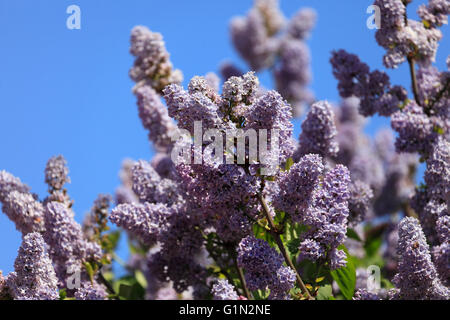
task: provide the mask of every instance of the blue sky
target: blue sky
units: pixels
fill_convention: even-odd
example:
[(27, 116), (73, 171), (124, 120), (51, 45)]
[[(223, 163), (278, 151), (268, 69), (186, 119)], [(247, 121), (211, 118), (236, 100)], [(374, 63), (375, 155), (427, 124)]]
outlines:
[[(129, 32), (134, 25), (142, 24), (163, 34), (174, 65), (184, 71), (185, 83), (193, 76), (217, 70), (221, 61), (229, 59), (246, 68), (231, 46), (228, 33), (228, 23), (232, 16), (245, 14), (252, 4), (251, 0), (214, 1), (208, 0), (177, 1), (135, 0), (121, 1), (101, 0), (13, 0), (0, 0), (0, 103), (0, 168), (9, 171), (31, 186), (33, 191), (44, 197), (46, 189), (43, 179), (45, 163), (52, 155), (63, 154), (68, 161), (72, 182), (67, 188), (75, 203), (74, 208), (80, 222), (98, 193), (112, 193), (119, 183), (118, 172), (123, 158), (150, 159), (152, 151), (138, 118), (134, 98), (130, 91), (132, 84), (128, 77), (128, 70), (133, 61), (128, 52)], [(309, 42), (312, 54), (312, 68), (314, 76), (312, 88), (319, 99), (338, 101), (336, 82), (332, 75), (329, 60), (331, 50), (342, 48), (357, 54), (373, 68), (383, 68), (381, 61), (383, 50), (374, 41), (374, 31), (366, 28), (366, 9), (374, 0), (284, 0), (280, 5), (289, 18), (300, 8), (310, 6), (318, 11), (318, 23)], [(15, 256), (20, 243), (20, 235), (4, 215), (0, 213), (0, 269), (6, 273), (12, 270)], [(81, 8), (81, 30), (67, 30), (66, 25), (66, 8), (73, 3)], [(395, 71), (389, 71), (391, 82), (409, 87), (408, 68), (404, 65)], [(437, 66), (442, 69), (450, 49), (450, 39), (444, 36), (437, 58)], [(385, 119), (375, 119), (369, 123), (367, 131), (372, 134), (377, 127), (390, 125)], [(415, 0), (410, 11), (413, 16), (417, 4), (423, 2)], [(267, 75), (263, 76), (263, 83), (270, 85)], [(443, 31), (448, 36), (448, 26)]]

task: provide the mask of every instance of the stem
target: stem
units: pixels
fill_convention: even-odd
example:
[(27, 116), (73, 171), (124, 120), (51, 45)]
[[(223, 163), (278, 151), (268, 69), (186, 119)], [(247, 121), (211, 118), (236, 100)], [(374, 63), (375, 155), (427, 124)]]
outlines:
[(116, 298), (114, 299), (118, 299), (118, 298), (117, 294), (110, 283), (104, 277), (101, 271), (98, 272), (98, 277), (100, 281), (107, 289), (110, 293), (111, 294)]
[(419, 98), (419, 92), (418, 87), (416, 74), (415, 65), (414, 59), (413, 59), (409, 57), (407, 59), (409, 64), (409, 68), (412, 82), (412, 87), (414, 98), (417, 104), (419, 105), (421, 104)]
[(258, 198), (262, 206), (270, 227), (270, 232), (274, 239), (288, 266), (292, 268), (296, 275), (297, 282), (303, 294), (306, 294), (308, 300), (313, 300), (313, 298), (306, 287), (297, 270), (293, 264), (291, 259), (285, 248), (280, 236), (276, 231), (276, 227), (274, 222), (270, 214), (270, 211), (262, 193), (258, 193)]
[(242, 288), (246, 297), (246, 298), (250, 300), (252, 297), (252, 296), (247, 286), (243, 272), (242, 268), (239, 267), (236, 258), (234, 258), (234, 261), (235, 267), (238, 273), (240, 281), (241, 281)]

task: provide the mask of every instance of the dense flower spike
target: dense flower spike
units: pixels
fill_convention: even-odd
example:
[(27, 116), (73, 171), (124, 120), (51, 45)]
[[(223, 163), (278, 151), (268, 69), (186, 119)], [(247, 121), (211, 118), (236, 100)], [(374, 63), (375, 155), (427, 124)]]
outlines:
[(418, 11), (418, 15), (421, 17), (425, 24), (431, 27), (436, 27), (441, 26), (448, 23), (448, 17), (447, 17), (450, 13), (450, 3), (446, 0), (429, 0), (428, 5), (423, 4), (419, 7)]
[(160, 204), (152, 204), (147, 203), (143, 204), (122, 204), (113, 209), (110, 216), (110, 220), (118, 226), (123, 228), (139, 238), (144, 244), (151, 244), (155, 242), (158, 234), (164, 226), (167, 217), (171, 212), (167, 206)]
[(13, 191), (17, 191), (21, 193), (29, 193), (29, 187), (21, 182), (21, 180), (8, 172), (7, 172), (3, 170), (1, 171), (0, 172), (0, 202), (3, 203), (8, 195)]
[(442, 281), (446, 286), (450, 285), (450, 227), (450, 216), (448, 215), (439, 217), (436, 224), (436, 231), (439, 237), (440, 245), (436, 246), (432, 249), (433, 261), (439, 274), (439, 276)]
[(24, 235), (31, 232), (40, 232), (44, 231), (44, 210), (42, 204), (35, 199), (30, 193), (21, 193), (17, 191), (13, 191), (7, 196), (3, 204), (3, 210), (10, 220), (14, 222), (17, 229), (19, 231)]
[[(375, 0), (374, 5), (378, 6), (381, 10), (381, 25), (376, 34), (376, 39), (379, 45), (385, 48), (387, 52), (383, 59), (384, 64), (388, 68), (395, 68), (400, 64), (405, 61), (407, 57), (414, 59), (424, 64), (428, 64), (434, 61), (439, 41), (443, 34), (438, 30), (434, 28), (426, 28), (423, 23), (406, 18), (406, 4), (401, 0)], [(420, 9), (419, 12), (422, 16), (426, 15), (428, 19), (431, 15), (424, 13), (429, 10)]]
[[(330, 61), (342, 100), (335, 105), (326, 101), (317, 101), (307, 87), (311, 81), (311, 55), (306, 41), (317, 21), (314, 9), (301, 9), (290, 19), (285, 19), (277, 0), (255, 0), (246, 16), (233, 19), (229, 27), (232, 43), (251, 71), (241, 70), (229, 61), (221, 66), (223, 85), (214, 73), (193, 76), (185, 88), (181, 87), (182, 71), (174, 69), (161, 35), (139, 25), (132, 29), (130, 51), (135, 62), (128, 74), (135, 83), (134, 90), (141, 122), (155, 151), (152, 160), (124, 160), (120, 173), (121, 184), (116, 191), (116, 207), (109, 213), (110, 197), (100, 193), (81, 226), (76, 222), (65, 184), (70, 182), (66, 161), (61, 155), (50, 158), (44, 171), (49, 193), (42, 200), (17, 178), (5, 171), (0, 171), (0, 202), (3, 211), (15, 224), (23, 240), (12, 272), (4, 277), (0, 271), (0, 299), (76, 299), (80, 300), (129, 299), (193, 299), (242, 300), (258, 298), (286, 300), (349, 298), (343, 287), (349, 287), (351, 275), (331, 284), (334, 272), (349, 263), (357, 265), (354, 300), (414, 299), (450, 299), (450, 177), (450, 56), (446, 59), (447, 69), (441, 70), (432, 64), (450, 11), (450, 0), (430, 0), (418, 8), (419, 22), (407, 18), (412, 0), (371, 0), (382, 12), (375, 36), (385, 51), (384, 66), (392, 69), (407, 61), (411, 87), (400, 86), (385, 72), (371, 68), (358, 57), (343, 50), (333, 51)], [(126, 234), (131, 254), (121, 278), (109, 277), (115, 270), (111, 263), (121, 234)], [(382, 129), (373, 137), (366, 135), (368, 118), (374, 115), (389, 117), (392, 129)], [(375, 289), (366, 265), (369, 260), (381, 265), (381, 289)], [(298, 143), (292, 138), (295, 120), (304, 110), (308, 112), (302, 124)], [(110, 231), (108, 221), (121, 228)], [(255, 73), (264, 74), (264, 86)], [(133, 285), (123, 291), (122, 281)], [(396, 287), (387, 289), (388, 280)], [(277, 91), (265, 86), (271, 82)], [(415, 175), (424, 171), (423, 180)]]
[(106, 292), (104, 287), (94, 282), (94, 285), (90, 282), (85, 282), (75, 293), (75, 298), (78, 300), (105, 300), (106, 295), (107, 297), (107, 292)]
[(310, 227), (304, 236), (305, 240), (300, 245), (300, 260), (306, 259), (315, 260), (324, 259), (327, 251), (329, 252), (326, 257), (331, 269), (336, 269), (346, 265), (346, 254), (337, 247), (346, 239), (347, 225), (347, 221), (349, 213), (348, 205), (348, 201), (350, 197), (349, 189), (350, 179), (349, 170), (344, 166), (338, 164), (335, 168), (326, 173), (321, 186), (316, 189), (312, 197), (311, 203), (302, 219), (302, 223)]
[[(280, 94), (275, 91), (270, 91), (258, 98), (258, 99), (249, 109), (246, 115), (246, 129), (253, 129), (257, 130), (262, 129), (274, 129), (278, 130), (279, 136), (279, 145), (280, 157), (279, 162), (283, 162), (292, 155), (294, 144), (292, 138), (293, 130), (293, 126), (290, 120), (292, 118), (291, 107), (283, 99)], [(268, 144), (270, 147), (271, 132), (268, 132)]]
[(240, 298), (239, 297), (236, 292), (234, 287), (225, 279), (219, 279), (213, 286), (212, 290), (213, 298), (216, 300), (237, 300)]
[(339, 149), (336, 139), (337, 133), (336, 126), (334, 120), (334, 115), (330, 104), (326, 101), (321, 101), (312, 105), (310, 111), (309, 111), (305, 120), (302, 124), (302, 131), (299, 138), (299, 145), (294, 155), (294, 160), (298, 161), (302, 156), (310, 153), (313, 154), (318, 154), (323, 157), (328, 156), (335, 156)]
[(57, 285), (58, 282), (51, 261), (45, 248), (45, 244), (42, 236), (38, 233), (30, 233), (25, 235), (14, 264), (14, 272), (7, 277), (7, 286), (10, 294), (14, 299), (21, 300), (59, 300), (59, 295)]
[(300, 221), (309, 205), (310, 198), (314, 189), (318, 183), (320, 177), (324, 171), (323, 159), (317, 155), (310, 154), (301, 158), (299, 162), (293, 165), (288, 172), (284, 172), (280, 174), (278, 182), (279, 192), (274, 195), (273, 203), (274, 207), (291, 215), (291, 218), (295, 221)]
[(63, 156), (59, 155), (60, 156), (55, 156), (49, 159), (46, 166), (45, 171), (45, 181), (49, 186), (50, 190), (61, 190), (66, 183), (70, 183), (70, 179), (68, 173), (67, 162)]
[(400, 108), (407, 97), (407, 92), (402, 86), (395, 86), (391, 87), (389, 77), (383, 72), (376, 70), (371, 72), (368, 66), (359, 59), (356, 55), (350, 54), (343, 50), (333, 52), (330, 61), (333, 68), (333, 75), (338, 79), (338, 89), (340, 94), (344, 99), (353, 96), (359, 97), (361, 101), (359, 110), (361, 114), (367, 117), (378, 113), (383, 116), (389, 116)]
[(295, 109), (301, 108), (298, 110), (293, 110), (297, 113), (300, 113), (303, 109), (303, 103), (309, 104), (313, 102), (314, 98), (312, 93), (306, 88), (311, 79), (311, 76), (309, 68), (310, 62), (310, 55), (309, 50), (306, 44), (300, 40), (286, 39), (280, 46), (279, 50), (280, 54), (279, 62), (274, 71), (274, 75), (277, 89), (283, 97), (293, 104)]
[(68, 276), (72, 267), (79, 267), (84, 261), (99, 261), (102, 256), (101, 248), (95, 243), (87, 241), (84, 237), (81, 226), (75, 221), (73, 212), (63, 204), (58, 202), (50, 202), (46, 204), (44, 213), (45, 229), (44, 238), (49, 247), (49, 254), (56, 266), (58, 277), (62, 280)]
[(132, 80), (137, 83), (136, 88), (142, 85), (147, 84), (155, 90), (161, 92), (163, 88), (169, 84), (182, 82), (183, 78), (181, 71), (177, 69), (173, 69), (169, 54), (167, 51), (161, 34), (153, 32), (143, 26), (135, 26), (131, 33), (131, 41), (130, 53), (136, 57), (134, 64), (129, 73)]
[(423, 109), (414, 102), (410, 102), (404, 109), (393, 114), (391, 123), (392, 127), (399, 135), (395, 143), (397, 152), (417, 152), (422, 155), (425, 155), (430, 152), (431, 146), (437, 134), (436, 134), (432, 120), (423, 112)]
[(396, 297), (398, 299), (417, 299), (421, 300), (434, 299), (450, 299), (450, 290), (443, 285), (439, 279), (434, 265), (431, 260), (431, 257), (425, 237), (417, 219), (409, 217), (405, 217), (399, 224), (399, 239), (397, 252), (400, 258), (397, 274), (393, 280), (398, 290)]
[(350, 197), (348, 202), (349, 210), (349, 222), (351, 225), (355, 225), (363, 221), (366, 215), (370, 209), (370, 203), (373, 198), (373, 192), (369, 185), (361, 181), (357, 180), (357, 181), (351, 183), (349, 188), (350, 192)]
[(167, 108), (161, 102), (161, 98), (157, 92), (149, 86), (145, 85), (135, 89), (135, 94), (137, 98), (137, 103), (139, 110), (139, 116), (143, 125), (149, 132), (149, 139), (154, 145), (157, 150), (162, 151), (169, 151), (173, 143), (171, 139), (171, 136), (177, 128), (170, 117), (169, 119)]
[(274, 295), (274, 299), (278, 299), (293, 287), (295, 280), (295, 273), (288, 267), (283, 266), (283, 259), (281, 255), (265, 241), (252, 236), (248, 236), (239, 243), (238, 254), (238, 265), (246, 270), (245, 277), (249, 290), (256, 290), (269, 288)]
[(170, 205), (181, 200), (180, 196), (178, 193), (178, 185), (173, 181), (167, 178), (162, 179), (153, 167), (148, 162), (140, 160), (131, 168), (133, 184), (132, 189), (142, 202), (155, 203), (162, 203)]
[(288, 34), (293, 38), (302, 40), (308, 38), (311, 30), (316, 25), (317, 15), (315, 10), (311, 8), (305, 8), (299, 10), (289, 22), (287, 29)]
[(427, 166), (424, 178), (428, 187), (427, 192), (430, 198), (436, 198), (445, 203), (450, 195), (450, 141), (447, 141), (441, 138), (437, 141), (433, 147), (433, 151), (427, 161)]

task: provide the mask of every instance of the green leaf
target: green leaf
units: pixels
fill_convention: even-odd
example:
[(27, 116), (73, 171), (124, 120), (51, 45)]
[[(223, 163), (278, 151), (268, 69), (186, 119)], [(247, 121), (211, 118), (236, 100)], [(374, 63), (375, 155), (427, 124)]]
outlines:
[(136, 280), (143, 288), (147, 288), (147, 281), (144, 275), (141, 271), (137, 270), (135, 272), (135, 276)]
[(86, 269), (86, 271), (88, 274), (91, 282), (93, 282), (94, 278), (94, 273), (95, 273), (94, 269), (91, 264), (92, 263), (86, 262), (85, 261), (84, 265)]
[(299, 246), (301, 241), (298, 237), (297, 239), (293, 239), (291, 240), (287, 243), (287, 247), (292, 256), (298, 253), (299, 251)]
[(285, 171), (289, 171), (290, 169), (294, 163), (294, 162), (292, 158), (288, 158), (286, 161), (285, 167)]
[(377, 237), (375, 238), (371, 238), (367, 239), (366, 243), (364, 244), (364, 248), (368, 257), (371, 257), (377, 254), (382, 244), (382, 240), (381, 237)]
[(317, 300), (329, 300), (333, 297), (332, 292), (332, 286), (328, 284), (319, 288), (317, 296)]
[(118, 243), (120, 239), (121, 234), (122, 233), (118, 230), (110, 232), (108, 235), (107, 235), (109, 243), (109, 248), (107, 249), (114, 250), (117, 248)]
[(347, 231), (347, 237), (361, 242), (362, 240), (359, 236), (354, 229), (348, 228)]
[(59, 291), (60, 300), (65, 300), (65, 299), (67, 296), (67, 292), (65, 288), (60, 290)]
[(345, 299), (350, 300), (352, 299), (355, 290), (356, 280), (356, 272), (355, 267), (351, 259), (347, 258), (347, 266), (343, 267), (336, 270), (332, 270), (330, 273), (333, 279), (335, 280), (339, 287), (341, 292), (345, 298)]

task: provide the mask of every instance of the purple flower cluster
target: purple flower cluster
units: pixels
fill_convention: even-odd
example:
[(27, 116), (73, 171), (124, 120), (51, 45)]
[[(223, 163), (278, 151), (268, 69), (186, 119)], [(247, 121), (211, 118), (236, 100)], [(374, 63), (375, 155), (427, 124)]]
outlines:
[(397, 299), (415, 300), (440, 299), (450, 299), (450, 290), (444, 286), (438, 277), (435, 266), (432, 262), (431, 257), (425, 237), (418, 220), (414, 218), (406, 217), (399, 223), (399, 239), (397, 251), (400, 258), (398, 268), (398, 272), (395, 276), (393, 281), (398, 291), (395, 297)]
[(326, 101), (321, 101), (312, 105), (310, 111), (309, 111), (305, 120), (302, 124), (302, 131), (299, 138), (299, 145), (294, 155), (294, 160), (297, 161), (303, 156), (307, 154), (317, 154), (323, 157), (336, 155), (339, 149), (336, 139), (337, 133), (333, 111), (330, 104)]
[(220, 279), (213, 285), (212, 290), (213, 298), (216, 300), (237, 300), (240, 298), (239, 297), (236, 292), (234, 287), (225, 279)]
[(166, 107), (162, 104), (160, 95), (151, 87), (147, 85), (143, 85), (135, 90), (135, 94), (137, 98), (137, 103), (139, 112), (139, 116), (143, 125), (143, 127), (149, 131), (149, 139), (157, 150), (162, 151), (170, 150), (172, 145), (171, 136), (176, 129), (176, 126), (168, 115)]
[(433, 261), (435, 265), (441, 280), (446, 286), (450, 286), (450, 215), (439, 217), (436, 223), (436, 231), (438, 235), (441, 244), (433, 247), (432, 252)]
[[(316, 23), (316, 14), (313, 9), (307, 8), (299, 10), (289, 22), (285, 24), (285, 19), (279, 9), (277, 0), (257, 0), (247, 16), (234, 18), (231, 22), (230, 32), (233, 44), (240, 55), (249, 65), (251, 70), (258, 71), (269, 68), (274, 78), (278, 92), (293, 106), (293, 115), (302, 115), (305, 105), (311, 104), (314, 100), (314, 96), (307, 88), (311, 78), (309, 67), (310, 61), (310, 55), (305, 40)], [(227, 63), (222, 71), (225, 80), (232, 76), (238, 76), (242, 73), (231, 65)]]
[(407, 97), (406, 90), (400, 86), (391, 86), (389, 78), (386, 73), (376, 70), (371, 72), (368, 66), (359, 59), (356, 55), (350, 54), (343, 50), (333, 52), (330, 61), (333, 68), (333, 74), (338, 81), (338, 88), (340, 95), (344, 98), (355, 96), (361, 99), (359, 112), (366, 117), (378, 113), (383, 116), (389, 116), (400, 108)]
[[(442, 38), (442, 33), (437, 29), (432, 27), (433, 21), (428, 21), (429, 27), (427, 28), (423, 23), (406, 18), (406, 4), (401, 0), (375, 0), (374, 5), (378, 6), (381, 10), (381, 25), (376, 34), (376, 39), (379, 45), (386, 49), (387, 52), (383, 59), (384, 65), (388, 68), (395, 68), (406, 60), (407, 57), (418, 61), (423, 64), (429, 64), (434, 61), (438, 45), (438, 41)], [(430, 8), (433, 13), (438, 13), (440, 18), (442, 13), (445, 13), (445, 9), (441, 11), (435, 6), (436, 2), (427, 7), (421, 7), (419, 14), (423, 17), (437, 22), (436, 16), (430, 13)], [(443, 20), (438, 18), (440, 23)], [(448, 4), (446, 10), (448, 11)]]
[(301, 158), (299, 162), (295, 163), (288, 171), (280, 173), (278, 180), (279, 191), (273, 196), (273, 204), (275, 208), (285, 212), (291, 216), (292, 220), (297, 222), (301, 221), (310, 203), (312, 194), (318, 183), (324, 171), (323, 159), (319, 155), (309, 154)]
[(167, 51), (161, 34), (153, 32), (143, 26), (135, 26), (131, 33), (131, 41), (130, 53), (136, 58), (134, 64), (129, 73), (131, 79), (137, 84), (135, 89), (143, 85), (147, 85), (159, 92), (166, 86), (173, 83), (181, 83), (184, 77), (179, 69), (174, 70), (170, 60), (170, 56)]
[(437, 135), (436, 131), (434, 129), (434, 123), (424, 112), (422, 108), (413, 101), (411, 101), (400, 111), (393, 114), (391, 118), (391, 127), (399, 134), (395, 144), (397, 152), (411, 152), (409, 153), (417, 152), (422, 155), (426, 155), (430, 152), (430, 148)]
[(10, 273), (6, 279), (6, 285), (9, 295), (18, 300), (59, 300), (58, 285), (58, 281), (52, 263), (46, 250), (46, 246), (43, 237), (38, 233), (29, 233), (24, 236), (14, 264), (14, 272)]
[(46, 166), (45, 171), (45, 181), (49, 186), (50, 190), (61, 190), (66, 183), (70, 183), (70, 178), (68, 175), (69, 171), (67, 167), (67, 162), (63, 156), (59, 155), (60, 156), (55, 156), (49, 159)]
[(87, 241), (84, 237), (81, 226), (74, 219), (74, 214), (72, 210), (68, 208), (63, 204), (58, 202), (50, 202), (46, 204), (44, 212), (45, 230), (43, 236), (49, 247), (49, 253), (52, 260), (55, 265), (55, 269), (60, 280), (65, 284), (65, 280), (70, 274), (70, 268), (80, 268), (83, 262), (90, 261), (98, 261), (102, 258), (102, 253), (101, 249), (97, 243)]
[(10, 220), (14, 222), (17, 230), (21, 232), (24, 235), (31, 232), (40, 232), (44, 231), (44, 210), (42, 204), (34, 198), (36, 197), (29, 193), (22, 193), (18, 191), (10, 192), (3, 203), (3, 210)]
[(370, 209), (371, 202), (374, 196), (372, 190), (369, 185), (361, 181), (358, 180), (353, 182), (349, 186), (349, 190), (350, 196), (348, 202), (349, 211), (349, 215), (348, 220), (350, 225), (354, 226), (363, 221), (364, 221), (366, 216)]
[(280, 299), (280, 297), (286, 297), (286, 293), (293, 288), (296, 278), (294, 271), (288, 267), (283, 266), (283, 260), (282, 256), (264, 240), (257, 239), (253, 236), (248, 236), (239, 243), (237, 260), (239, 266), (245, 269), (245, 278), (249, 290), (265, 290), (269, 287), (273, 299)]
[(450, 3), (446, 0), (429, 0), (428, 5), (424, 4), (420, 6), (418, 10), (418, 14), (425, 24), (431, 27), (436, 27), (441, 26), (448, 23), (448, 17), (447, 17), (450, 13)]
[(302, 237), (304, 238), (299, 247), (300, 251), (299, 260), (307, 259), (315, 261), (326, 259), (331, 269), (338, 269), (346, 264), (346, 253), (337, 247), (346, 239), (347, 226), (349, 211), (348, 206), (350, 177), (348, 169), (344, 166), (340, 165), (336, 165), (336, 167), (326, 173), (321, 184), (317, 186), (313, 193), (310, 203), (302, 219), (302, 223), (310, 228)]

